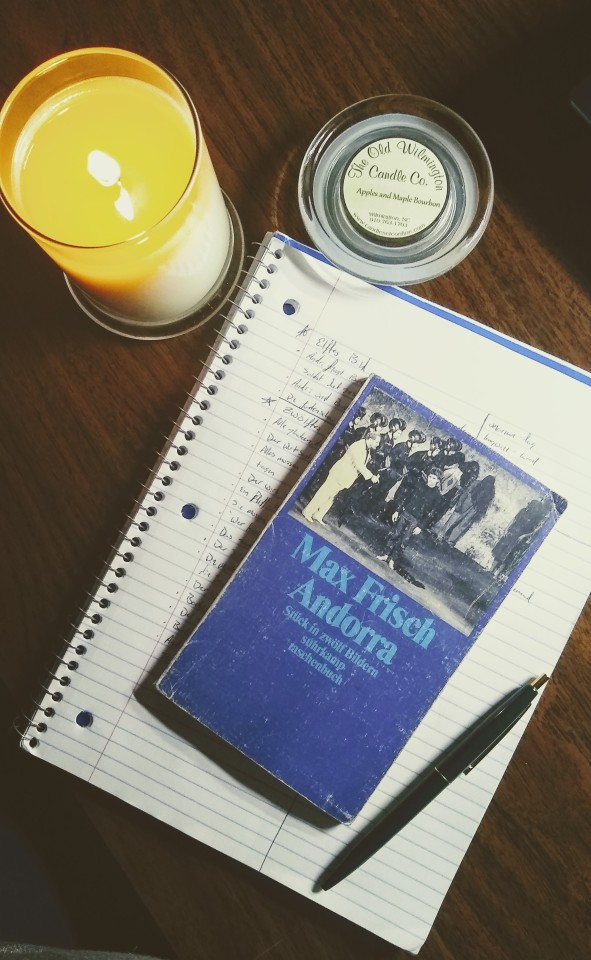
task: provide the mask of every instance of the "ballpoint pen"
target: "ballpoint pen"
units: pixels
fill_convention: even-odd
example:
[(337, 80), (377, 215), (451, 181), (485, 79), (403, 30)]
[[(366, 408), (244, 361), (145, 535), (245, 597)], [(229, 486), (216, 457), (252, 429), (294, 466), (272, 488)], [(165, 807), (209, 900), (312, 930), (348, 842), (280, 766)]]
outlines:
[(318, 883), (321, 889), (328, 890), (360, 866), (391, 839), (452, 782), (462, 773), (468, 774), (492, 748), (497, 745), (528, 709), (548, 677), (544, 674), (520, 686), (504, 697), (475, 722), (420, 775), (384, 812), (375, 823), (371, 824), (356, 837), (324, 872)]

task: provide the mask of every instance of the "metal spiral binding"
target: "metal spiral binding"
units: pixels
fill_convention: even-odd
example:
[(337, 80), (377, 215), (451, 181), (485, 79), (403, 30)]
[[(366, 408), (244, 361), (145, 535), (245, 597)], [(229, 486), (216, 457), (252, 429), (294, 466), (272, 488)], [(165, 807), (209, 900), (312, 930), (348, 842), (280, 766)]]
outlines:
[(257, 293), (252, 295), (247, 288), (238, 285), (237, 288), (238, 290), (242, 291), (243, 296), (245, 296), (249, 298), (253, 304), (257, 305), (261, 303), (263, 299), (262, 295)]
[[(181, 458), (189, 452), (184, 443), (174, 444), (167, 435), (167, 453), (158, 452), (158, 459), (151, 475), (150, 483), (140, 484), (145, 492), (142, 499), (135, 499), (136, 509), (133, 514), (126, 514), (127, 524), (119, 530), (120, 537), (112, 549), (110, 561), (106, 564), (100, 577), (96, 577), (96, 589), (92, 592), (86, 591), (88, 602), (85, 608), (79, 607), (80, 615), (76, 622), (71, 622), (72, 632), (64, 644), (64, 653), (62, 657), (55, 655), (53, 668), (47, 671), (48, 682), (39, 687), (45, 696), (32, 702), (36, 710), (32, 716), (23, 715), (21, 719), (27, 723), (26, 729), (20, 734), (23, 742), (33, 750), (41, 744), (41, 735), (47, 732), (49, 720), (56, 715), (56, 705), (64, 701), (64, 688), (70, 686), (73, 675), (80, 666), (79, 660), (87, 654), (87, 645), (96, 636), (93, 628), (101, 623), (104, 611), (113, 603), (111, 597), (120, 589), (116, 581), (126, 577), (125, 565), (134, 561), (134, 554), (125, 548), (125, 543), (135, 549), (142, 547), (143, 539), (138, 534), (149, 533), (150, 519), (140, 519), (141, 514), (151, 518), (158, 514), (157, 507), (144, 501), (150, 496), (159, 503), (167, 496), (163, 490), (153, 488), (157, 478), (165, 488), (173, 483), (172, 475), (182, 468), (182, 464), (176, 457)], [(202, 413), (210, 408), (211, 402), (208, 398), (217, 396), (218, 385), (226, 376), (225, 369), (215, 369), (210, 361), (203, 379), (195, 375), (194, 380), (207, 396), (198, 400), (194, 390), (187, 393), (190, 402), (171, 423), (188, 443), (196, 437), (193, 427), (203, 424), (201, 412), (191, 413), (190, 408), (194, 403)], [(249, 332), (246, 323), (236, 322), (233, 315), (222, 315), (225, 325), (223, 330), (214, 330), (218, 338), (217, 346), (211, 347), (212, 355), (226, 367), (235, 359), (226, 351), (220, 349), (223, 342), (231, 352), (240, 349), (240, 338)], [(251, 301), (254, 307), (243, 308), (240, 302), (228, 300), (232, 307), (247, 320), (252, 320), (256, 315), (254, 308), (263, 301), (263, 294), (251, 292), (250, 287), (256, 285), (263, 290), (269, 287), (271, 281), (265, 277), (257, 279), (255, 267), (248, 280), (248, 287), (237, 285), (238, 290)], [(277, 264), (253, 255), (244, 258), (252, 264), (245, 270), (247, 277), (254, 264), (261, 265), (269, 276), (278, 270)], [(283, 254), (281, 248), (273, 250), (267, 246), (264, 251), (275, 260), (280, 260)], [(227, 337), (228, 330), (235, 332), (236, 336)], [(159, 475), (163, 467), (168, 469), (164, 476)], [(99, 595), (101, 589), (110, 596)]]
[(248, 308), (245, 310), (239, 305), (234, 302), (233, 300), (228, 301), (247, 319), (253, 319), (255, 315), (253, 308)]

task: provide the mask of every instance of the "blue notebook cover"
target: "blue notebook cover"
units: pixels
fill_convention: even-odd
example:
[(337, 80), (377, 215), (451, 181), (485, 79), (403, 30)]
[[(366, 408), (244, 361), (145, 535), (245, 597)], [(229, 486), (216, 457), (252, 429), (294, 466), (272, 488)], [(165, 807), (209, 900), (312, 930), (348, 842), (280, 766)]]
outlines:
[(563, 510), (565, 502), (501, 456), (383, 380), (369, 377), (335, 430), (157, 684), (167, 698), (336, 820), (348, 822), (358, 813)]

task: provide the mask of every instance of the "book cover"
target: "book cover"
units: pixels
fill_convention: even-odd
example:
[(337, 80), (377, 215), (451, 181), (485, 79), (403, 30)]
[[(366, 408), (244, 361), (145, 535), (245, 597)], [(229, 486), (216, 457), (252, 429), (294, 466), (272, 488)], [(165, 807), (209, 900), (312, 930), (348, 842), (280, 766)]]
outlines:
[(565, 507), (565, 502), (516, 466), (385, 381), (370, 376), (324, 446), (251, 549), (243, 563), (156, 684), (163, 695), (336, 820), (348, 823), (360, 810)]

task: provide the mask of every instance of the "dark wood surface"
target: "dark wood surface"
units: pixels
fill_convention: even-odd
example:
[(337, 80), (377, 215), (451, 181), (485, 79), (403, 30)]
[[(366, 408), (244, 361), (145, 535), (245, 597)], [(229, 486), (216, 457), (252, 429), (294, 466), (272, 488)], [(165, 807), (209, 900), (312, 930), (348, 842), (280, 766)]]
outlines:
[[(463, 115), (485, 141), (496, 176), (496, 201), (490, 225), (478, 248), (449, 275), (416, 288), (417, 292), (581, 366), (589, 367), (591, 339), (591, 131), (569, 105), (570, 89), (591, 71), (589, 0), (156, 0), (20, 1), (0, 4), (0, 100), (35, 64), (64, 50), (90, 45), (113, 45), (135, 50), (165, 65), (181, 79), (198, 106), (220, 183), (238, 207), (248, 241), (257, 241), (272, 227), (306, 241), (295, 198), (298, 165), (307, 144), (325, 120), (355, 101), (386, 92), (411, 92), (443, 102)], [(2, 540), (2, 622), (0, 657), (4, 718), (28, 703), (84, 591), (88, 589), (213, 337), (211, 326), (178, 339), (154, 343), (133, 342), (107, 333), (84, 317), (71, 300), (59, 271), (0, 209)], [(32, 849), (41, 850), (63, 898), (77, 911), (92, 912), (95, 924), (78, 924), (76, 945), (130, 949), (129, 918), (135, 916), (140, 949), (185, 960), (282, 960), (403, 956), (396, 948), (112, 798), (18, 752), (16, 737), (3, 740), (2, 758), (11, 810)], [(588, 611), (578, 623), (540, 706), (448, 895), (421, 956), (426, 960), (585, 960), (589, 956), (591, 831), (591, 617)], [(112, 871), (113, 883), (91, 884), (99, 868)], [(581, 423), (581, 444), (589, 442), (589, 423)], [(84, 862), (88, 897), (79, 896)]]

